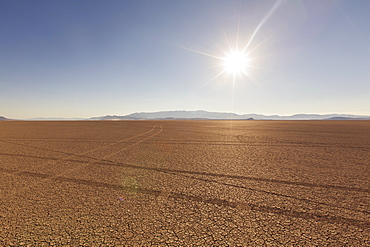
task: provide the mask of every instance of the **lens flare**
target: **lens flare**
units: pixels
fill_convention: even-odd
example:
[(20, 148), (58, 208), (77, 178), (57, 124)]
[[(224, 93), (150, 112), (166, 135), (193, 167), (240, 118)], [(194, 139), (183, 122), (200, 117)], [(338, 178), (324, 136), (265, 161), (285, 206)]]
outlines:
[(140, 188), (138, 181), (135, 178), (131, 177), (125, 177), (121, 182), (121, 184), (124, 190), (129, 193), (131, 194), (135, 194)]

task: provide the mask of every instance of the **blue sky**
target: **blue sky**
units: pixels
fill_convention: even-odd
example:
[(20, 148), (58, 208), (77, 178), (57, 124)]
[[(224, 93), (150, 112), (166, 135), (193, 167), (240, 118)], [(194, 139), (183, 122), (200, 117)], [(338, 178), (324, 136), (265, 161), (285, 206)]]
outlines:
[[(0, 0), (0, 115), (11, 118), (23, 119), (37, 117), (89, 117), (107, 115), (124, 115), (136, 112), (148, 112), (166, 110), (202, 110), (227, 112), (289, 115), (299, 113), (342, 113), (370, 115), (370, 0), (301, 0), (221, 1), (217, 0), (157, 1), (100, 1)], [(233, 47), (246, 48), (247, 43), (248, 62), (247, 75), (237, 75), (235, 78), (224, 70), (223, 59)]]

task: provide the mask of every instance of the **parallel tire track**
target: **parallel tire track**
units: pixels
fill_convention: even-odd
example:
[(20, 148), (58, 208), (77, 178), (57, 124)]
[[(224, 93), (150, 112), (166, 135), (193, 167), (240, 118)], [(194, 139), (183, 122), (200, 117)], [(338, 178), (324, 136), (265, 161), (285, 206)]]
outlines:
[(104, 156), (103, 155), (102, 159), (107, 159), (116, 155), (123, 151), (133, 147), (149, 139), (150, 139), (159, 134), (163, 131), (162, 125), (160, 125), (160, 130), (156, 133), (147, 137), (132, 144), (126, 147), (125, 147), (118, 151)]
[[(228, 207), (236, 208), (240, 210), (246, 210), (257, 211), (266, 213), (270, 213), (309, 220), (321, 221), (329, 223), (340, 224), (346, 224), (355, 226), (364, 229), (370, 227), (370, 222), (338, 216), (326, 215), (322, 214), (291, 210), (268, 206), (255, 204), (251, 203), (235, 202), (227, 200), (215, 198), (209, 198), (198, 196), (192, 196), (181, 193), (166, 191), (138, 188), (136, 191), (137, 193), (153, 195), (159, 198), (163, 197), (178, 200), (183, 200), (199, 202)], [(0, 171), (14, 175), (19, 176), (35, 177), (44, 179), (51, 178), (56, 181), (73, 183), (83, 185), (107, 188), (118, 190), (125, 190), (129, 191), (133, 188), (130, 187), (114, 184), (93, 181), (84, 179), (70, 178), (58, 176), (59, 177), (53, 177), (50, 175), (39, 173), (22, 171), (22, 172), (0, 168)]]
[[(148, 134), (154, 131), (157, 126), (158, 125), (154, 125), (151, 130), (145, 132), (113, 143), (106, 145), (81, 153), (71, 153), (49, 149), (41, 148), (29, 145), (9, 142), (3, 141), (1, 142), (10, 143), (16, 145), (25, 146), (41, 150), (45, 150), (60, 153), (68, 155), (62, 158), (46, 159), (48, 160), (52, 160), (54, 164), (48, 164), (48, 166), (55, 165), (64, 161), (71, 161), (70, 158), (75, 157), (92, 159), (95, 161), (89, 161), (74, 160), (72, 161), (80, 163), (72, 168), (66, 169), (61, 172), (57, 175), (49, 175), (43, 178), (46, 180), (49, 179), (54, 179), (61, 176), (66, 176), (92, 163), (96, 162), (96, 160), (101, 161), (105, 158), (113, 156), (119, 153), (124, 150), (128, 149), (141, 143), (159, 134), (163, 131), (162, 125), (160, 126), (160, 130), (156, 133), (138, 141), (137, 141), (130, 145), (118, 151), (105, 156), (101, 159), (88, 156), (86, 154), (105, 148), (114, 146), (129, 140)], [(26, 155), (21, 155), (22, 157), (26, 157)], [(5, 154), (0, 154), (1, 155), (7, 155)]]
[[(366, 193), (370, 193), (370, 189), (363, 188), (357, 187), (350, 187), (337, 185), (321, 184), (317, 184), (305, 182), (293, 181), (282, 180), (254, 177), (247, 176), (226, 174), (207, 172), (203, 172), (183, 170), (151, 167), (129, 164), (121, 162), (114, 162), (110, 160), (103, 159), (86, 156), (80, 156), (86, 158), (90, 158), (94, 160), (93, 162), (97, 164), (110, 166), (125, 167), (160, 172), (186, 174), (207, 176), (219, 178), (228, 178), (242, 180), (248, 180), (261, 182), (265, 182), (297, 186), (300, 186), (312, 188), (317, 188), (334, 189), (348, 191), (362, 192)], [(59, 160), (58, 158), (54, 158), (41, 156), (34, 156), (17, 154), (1, 153), (0, 154), (1, 155), (27, 157), (40, 159), (53, 160)], [(71, 162), (86, 163), (86, 161), (80, 160), (65, 160)]]
[(105, 148), (110, 147), (114, 145), (121, 144), (119, 143), (125, 142), (138, 137), (142, 136), (146, 134), (148, 134), (153, 131), (157, 126), (158, 125), (154, 125), (151, 130), (148, 131), (131, 137), (123, 139), (119, 141), (106, 145), (90, 150), (87, 151), (82, 153), (79, 153), (79, 155), (85, 155), (92, 152)]

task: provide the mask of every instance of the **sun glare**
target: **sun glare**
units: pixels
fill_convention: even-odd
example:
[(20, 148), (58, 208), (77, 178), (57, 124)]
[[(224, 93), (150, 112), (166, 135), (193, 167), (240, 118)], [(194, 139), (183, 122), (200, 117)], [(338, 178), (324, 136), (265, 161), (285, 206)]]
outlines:
[(241, 51), (231, 51), (224, 59), (224, 66), (226, 71), (234, 75), (243, 73), (244, 74), (248, 73), (247, 72), (248, 60), (247, 54)]
[[(240, 23), (241, 17), (239, 17), (239, 22), (237, 26), (236, 35), (234, 38), (229, 36), (225, 31), (224, 33), (226, 46), (220, 46), (216, 44), (214, 45), (219, 49), (216, 53), (197, 50), (181, 46), (180, 47), (187, 50), (206, 56), (216, 59), (219, 62), (214, 67), (218, 68), (221, 67), (221, 71), (212, 78), (199, 87), (197, 90), (199, 90), (218, 78), (223, 75), (232, 76), (232, 79), (227, 81), (231, 81), (234, 89), (237, 81), (245, 82), (245, 79), (252, 82), (257, 82), (255, 75), (257, 70), (266, 70), (257, 66), (256, 62), (264, 56), (258, 55), (259, 48), (274, 35), (272, 34), (256, 43), (256, 38), (261, 29), (274, 13), (284, 0), (276, 0), (274, 4), (269, 11), (265, 14), (257, 25), (254, 30), (249, 30), (249, 32), (240, 31), (241, 28)], [(241, 33), (244, 37), (239, 37)], [(244, 35), (248, 33), (248, 37)]]

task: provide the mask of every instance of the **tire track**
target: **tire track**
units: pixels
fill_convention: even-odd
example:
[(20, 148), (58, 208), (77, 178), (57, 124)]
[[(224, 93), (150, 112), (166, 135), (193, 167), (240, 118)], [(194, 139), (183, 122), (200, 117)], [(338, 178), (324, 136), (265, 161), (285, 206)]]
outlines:
[[(366, 229), (370, 227), (370, 222), (364, 220), (360, 220), (324, 214), (312, 213), (301, 211), (297, 211), (289, 209), (283, 209), (278, 207), (274, 207), (243, 202), (235, 202), (222, 199), (188, 195), (181, 193), (157, 190), (142, 188), (138, 188), (136, 191), (137, 193), (153, 195), (154, 196), (163, 198), (163, 194), (168, 199), (182, 200), (198, 202), (216, 205), (226, 207), (231, 207), (240, 210), (245, 210), (256, 211), (264, 213), (269, 213), (308, 220), (321, 221), (328, 223), (339, 224), (346, 224), (355, 226), (362, 229)], [(54, 177), (54, 181), (79, 184), (82, 185), (107, 188), (117, 190), (125, 190), (129, 191), (133, 188), (130, 187), (114, 184), (93, 181), (84, 179), (70, 178), (59, 176)], [(1, 168), (0, 171), (17, 176), (22, 176), (40, 178), (44, 180), (53, 176), (47, 174), (23, 171), (17, 171)]]
[(103, 161), (105, 159), (107, 159), (116, 155), (123, 151), (133, 147), (159, 134), (163, 131), (162, 125), (160, 125), (160, 130), (156, 133), (139, 141), (136, 142), (116, 152), (106, 155), (102, 157)]
[(154, 125), (150, 130), (140, 134), (127, 138), (121, 140), (107, 145), (102, 146), (80, 153), (75, 153), (62, 151), (48, 148), (44, 148), (31, 145), (27, 144), (17, 143), (12, 142), (3, 140), (0, 140), (0, 142), (1, 142), (14, 145), (27, 147), (50, 152), (66, 155), (66, 157), (62, 158), (58, 158), (54, 160), (65, 161), (66, 161), (72, 157), (86, 158), (89, 159), (97, 160), (101, 160), (101, 159), (85, 155), (92, 152), (119, 144), (144, 135), (153, 132), (157, 125)]
[[(76, 162), (79, 164), (71, 168), (64, 169), (56, 175), (51, 175), (44, 178), (44, 180), (50, 179), (54, 179), (59, 176), (67, 176), (94, 163), (96, 161), (100, 161), (104, 159), (95, 158), (87, 155), (86, 154), (105, 148), (114, 146), (124, 142), (153, 132), (158, 125), (154, 125), (151, 130), (145, 132), (116, 142), (81, 153), (72, 153), (60, 151), (49, 149), (41, 148), (25, 144), (14, 143), (3, 141), (3, 142), (12, 144), (34, 148), (40, 150), (45, 150), (65, 154), (68, 156), (61, 158), (51, 158), (39, 156), (32, 156), (37, 157), (46, 160), (52, 160), (53, 162), (52, 164), (48, 163), (47, 166), (49, 167), (52, 165), (62, 164), (63, 161), (69, 161)], [(161, 133), (163, 129), (161, 124), (159, 132), (156, 133), (138, 141), (131, 145), (120, 150), (119, 151), (106, 156), (110, 157), (117, 154), (122, 151), (132, 147), (141, 143)], [(70, 157), (75, 157), (93, 159), (93, 161), (79, 160), (71, 160)], [(33, 157), (28, 155), (18, 155), (21, 157)], [(1, 155), (6, 155), (5, 153)]]
[(127, 138), (124, 139), (107, 145), (90, 150), (87, 151), (82, 153), (79, 153), (79, 155), (85, 155), (92, 152), (105, 148), (110, 147), (114, 145), (121, 144), (119, 143), (125, 142), (138, 137), (142, 136), (146, 134), (148, 134), (153, 131), (154, 131), (154, 130), (157, 126), (158, 125), (154, 125), (151, 130), (148, 131), (141, 134), (140, 134)]
[(266, 193), (264, 194), (274, 195), (279, 197), (283, 197), (291, 199), (293, 199), (305, 202), (317, 204), (322, 205), (329, 207), (332, 207), (340, 209), (344, 209), (370, 215), (370, 211), (352, 209), (347, 207), (339, 206), (331, 204), (320, 202), (313, 200), (302, 198), (297, 197), (283, 194), (264, 190), (258, 189), (249, 188), (241, 185), (237, 185), (218, 181), (216, 180), (200, 178), (192, 176), (181, 174), (171, 173), (167, 174), (171, 174), (185, 177), (196, 180), (203, 181), (209, 183), (214, 183), (230, 187), (239, 188), (255, 192)]
[[(337, 185), (319, 184), (304, 182), (293, 181), (272, 179), (258, 177), (254, 177), (238, 175), (223, 174), (219, 173), (203, 172), (183, 170), (162, 168), (151, 167), (129, 164), (121, 162), (114, 162), (110, 160), (106, 160), (98, 158), (90, 157), (86, 156), (85, 158), (90, 158), (94, 160), (94, 163), (102, 165), (122, 167), (126, 167), (130, 168), (161, 172), (169, 172), (183, 174), (200, 175), (221, 178), (228, 178), (242, 180), (248, 180), (260, 182), (266, 182), (280, 184), (299, 186), (314, 188), (336, 189), (340, 190), (370, 193), (370, 189), (355, 187), (349, 187)], [(51, 160), (58, 160), (58, 158), (54, 158), (39, 156), (34, 156), (14, 154), (0, 153), (0, 155), (16, 156), (42, 159)], [(86, 163), (86, 161), (78, 160), (65, 160), (72, 162)]]
[[(161, 172), (168, 174), (177, 175), (188, 177), (193, 179), (222, 184), (222, 185), (251, 190), (263, 193), (265, 193), (299, 200), (323, 205), (331, 207), (340, 208), (362, 213), (369, 214), (369, 212), (361, 210), (351, 209), (319, 202), (314, 201), (302, 198), (299, 198), (267, 191), (261, 190), (257, 190), (238, 185), (230, 184), (208, 179), (199, 178), (192, 176), (184, 175), (187, 174), (200, 174), (196, 172), (183, 171), (179, 174), (172, 171), (174, 170), (143, 167), (132, 165), (127, 165), (121, 164), (120, 167), (127, 167), (136, 168)], [(59, 176), (53, 176), (45, 174), (39, 174), (26, 171), (8, 171), (5, 169), (0, 168), (0, 170), (14, 174), (19, 174), (17, 175), (26, 174), (33, 174), (38, 177), (42, 180), (52, 179), (55, 180), (63, 180), (67, 181), (71, 180), (75, 181), (79, 181), (82, 179), (77, 179)], [(235, 204), (231, 205), (232, 207), (243, 208), (248, 208), (252, 207), (257, 208), (263, 208), (266, 206), (257, 205), (253, 204), (253, 205), (243, 203), (241, 204)], [(158, 197), (163, 197), (168, 198), (171, 193), (167, 191), (160, 191)], [(108, 165), (112, 165), (112, 161), (101, 162), (103, 161), (98, 161), (94, 164)], [(217, 203), (215, 204), (230, 206), (228, 202), (224, 202), (222, 203)], [(84, 161), (76, 160), (69, 160), (71, 161), (81, 163), (85, 163)], [(46, 157), (39, 157), (33, 157), (31, 158), (51, 159)], [(219, 177), (231, 177), (227, 175), (217, 174), (222, 176), (216, 176)], [(96, 183), (92, 181), (89, 181), (94, 185)], [(211, 199), (215, 202), (217, 202), (217, 199)], [(83, 184), (87, 184), (86, 179)], [(118, 186), (113, 185), (114, 189)], [(109, 185), (108, 185), (106, 187), (113, 187)], [(282, 208), (278, 210), (283, 210)]]
[(62, 151), (46, 148), (39, 147), (27, 144), (17, 143), (12, 142), (10, 141), (0, 140), (0, 142), (21, 146), (23, 146), (37, 149), (47, 151), (59, 153), (67, 155), (66, 159), (71, 158), (68, 156), (76, 156), (78, 157), (93, 158), (85, 155), (92, 152), (108, 147), (110, 147), (129, 140), (142, 136), (151, 132), (158, 126), (156, 125), (154, 125), (150, 130), (140, 134), (127, 138), (120, 140), (116, 142), (96, 148), (80, 153), (74, 153)]
[[(154, 125), (152, 129), (148, 131), (138, 135), (128, 138), (119, 141), (108, 145), (90, 150), (86, 152), (81, 153), (77, 154), (80, 156), (80, 155), (84, 156), (89, 153), (95, 152), (102, 149), (111, 147), (120, 144), (129, 140), (143, 136), (152, 132), (153, 132), (158, 125)], [(163, 131), (162, 125), (159, 126), (160, 130), (156, 133), (138, 141), (137, 141), (130, 145), (123, 148), (118, 151), (109, 154), (104, 156), (101, 158), (102, 160), (107, 159), (116, 155), (123, 151), (133, 147), (159, 134)], [(69, 169), (64, 172), (59, 174), (61, 174), (68, 175), (82, 168), (82, 166), (86, 167), (91, 163), (85, 163), (70, 169)]]
[[(357, 149), (363, 151), (369, 151), (370, 149), (369, 147), (363, 146), (344, 145), (339, 143), (328, 143), (330, 142), (324, 143), (313, 142), (303, 141), (296, 141), (284, 140), (278, 139), (266, 138), (267, 141), (259, 142), (252, 142), (248, 140), (247, 141), (246, 135), (237, 135), (236, 138), (238, 139), (239, 145), (258, 146), (276, 146), (281, 147), (279, 146), (296, 147), (311, 147), (318, 148), (316, 147), (333, 148), (355, 149)], [(236, 145), (237, 143), (233, 144)]]

